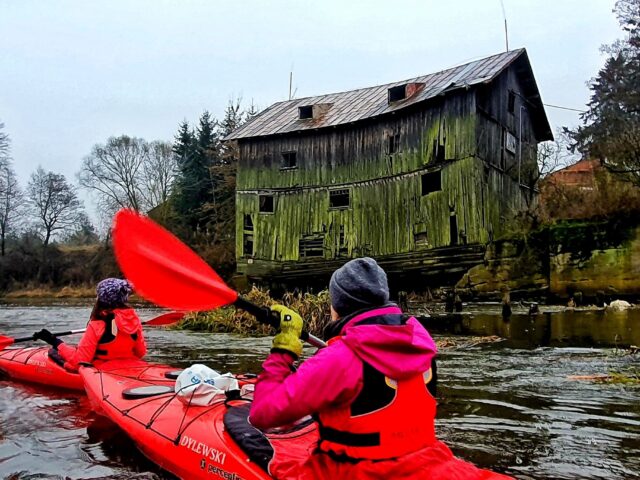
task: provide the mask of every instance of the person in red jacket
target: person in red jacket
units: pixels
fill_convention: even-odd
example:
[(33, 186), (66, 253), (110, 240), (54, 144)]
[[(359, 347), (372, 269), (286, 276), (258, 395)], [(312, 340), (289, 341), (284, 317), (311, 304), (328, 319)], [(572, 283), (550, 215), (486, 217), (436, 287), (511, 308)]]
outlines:
[(141, 358), (145, 355), (147, 350), (141, 323), (137, 314), (127, 303), (132, 288), (128, 281), (115, 278), (109, 278), (99, 282), (96, 289), (97, 299), (88, 322), (86, 331), (76, 347), (68, 345), (45, 329), (35, 334), (34, 338), (43, 340), (53, 346), (48, 355), (55, 361), (71, 371), (77, 371), (79, 364), (105, 360)]
[(434, 427), (436, 403), (433, 391), (436, 344), (426, 330), (413, 316), (404, 314), (398, 306), (389, 302), (389, 291), (385, 271), (372, 258), (360, 258), (349, 262), (335, 272), (330, 280), (331, 313), (332, 321), (325, 332), (329, 345), (302, 363), (296, 371), (293, 365), (303, 351), (300, 336), (304, 322), (297, 313), (281, 304), (271, 308), (280, 315), (280, 333), (274, 337), (272, 350), (257, 381), (249, 417), (250, 424), (262, 430), (289, 424), (307, 415), (313, 415), (318, 422), (318, 443), (309, 449), (309, 456), (297, 462), (275, 452), (268, 471), (274, 478), (303, 480), (344, 479), (504, 480), (511, 477), (480, 469), (455, 457), (445, 444), (437, 440)]

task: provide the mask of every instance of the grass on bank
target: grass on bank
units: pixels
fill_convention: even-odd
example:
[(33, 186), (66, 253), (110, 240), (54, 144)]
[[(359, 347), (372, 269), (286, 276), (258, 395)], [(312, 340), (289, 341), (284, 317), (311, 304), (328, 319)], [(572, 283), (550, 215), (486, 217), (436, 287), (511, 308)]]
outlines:
[[(305, 327), (310, 333), (320, 336), (325, 326), (330, 321), (330, 304), (328, 291), (323, 291), (317, 294), (307, 293), (286, 293), (281, 301), (276, 301), (269, 295), (269, 291), (260, 289), (254, 286), (245, 296), (248, 300), (258, 305), (268, 307), (276, 303), (284, 304), (300, 314), (305, 322)], [(239, 309), (232, 307), (226, 307), (206, 312), (192, 313), (188, 314), (183, 321), (178, 324), (176, 328), (221, 333), (235, 333), (256, 336), (273, 334), (272, 328), (258, 323), (253, 316)]]
[(64, 298), (94, 298), (96, 294), (95, 291), (95, 286), (89, 287), (82, 287), (84, 286), (74, 287), (66, 286), (66, 287), (54, 289), (44, 287), (30, 288), (26, 288), (12, 291), (5, 294), (3, 298), (12, 299), (34, 299), (53, 298), (57, 299)]

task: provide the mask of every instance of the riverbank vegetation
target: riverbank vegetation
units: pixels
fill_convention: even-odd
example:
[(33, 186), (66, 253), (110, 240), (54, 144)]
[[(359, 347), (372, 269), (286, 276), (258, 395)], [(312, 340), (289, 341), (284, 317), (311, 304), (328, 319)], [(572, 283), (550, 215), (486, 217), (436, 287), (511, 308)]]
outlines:
[[(275, 300), (270, 296), (269, 291), (254, 287), (245, 295), (248, 300), (256, 304), (267, 308), (276, 303), (281, 303), (291, 308), (299, 313), (305, 321), (305, 329), (317, 336), (321, 336), (324, 328), (330, 319), (330, 303), (328, 290), (322, 291), (317, 294), (309, 293), (286, 293), (281, 300)], [(274, 334), (272, 328), (258, 323), (255, 318), (242, 310), (231, 307), (224, 307), (213, 311), (188, 314), (175, 328), (200, 331), (234, 333), (253, 336)]]

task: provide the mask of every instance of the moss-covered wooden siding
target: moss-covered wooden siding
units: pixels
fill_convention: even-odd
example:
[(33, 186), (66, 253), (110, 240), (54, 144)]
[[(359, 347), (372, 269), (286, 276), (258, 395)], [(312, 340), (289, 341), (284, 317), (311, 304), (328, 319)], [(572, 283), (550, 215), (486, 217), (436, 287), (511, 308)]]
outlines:
[[(451, 245), (457, 243), (486, 243), (491, 234), (499, 234), (509, 211), (516, 212), (523, 204), (516, 182), (494, 169), (487, 168), (481, 160), (471, 157), (460, 161), (448, 163), (439, 167), (442, 190), (422, 195), (422, 175), (435, 170), (428, 169), (397, 177), (350, 185), (350, 207), (332, 210), (329, 201), (329, 188), (316, 188), (274, 193), (274, 213), (259, 213), (259, 194), (246, 192), (237, 194), (237, 225), (238, 251), (242, 253), (246, 220), (245, 215), (250, 215), (253, 228), (253, 257), (257, 260), (295, 261), (301, 258), (299, 250), (301, 238), (314, 235), (323, 238), (324, 258), (349, 258), (361, 255), (383, 256)], [(457, 227), (452, 234), (451, 219), (454, 214)]]
[[(381, 178), (415, 170), (436, 161), (435, 148), (439, 145), (444, 146), (444, 158), (450, 160), (472, 157), (476, 151), (476, 117), (475, 96), (474, 92), (464, 92), (429, 103), (429, 108), (389, 116), (383, 119), (355, 124), (347, 128), (334, 128), (302, 133), (251, 139), (240, 142), (240, 161), (237, 182), (237, 190), (293, 188), (305, 186), (327, 186)], [(283, 152), (297, 152), (297, 169), (282, 169), (281, 165)], [(387, 155), (389, 135), (399, 135), (398, 153)]]
[[(537, 141), (528, 112), (522, 109), (517, 77), (507, 70), (494, 84), (455, 91), (439, 98), (395, 113), (345, 126), (241, 140), (236, 197), (236, 248), (239, 271), (250, 274), (258, 272), (262, 276), (290, 262), (302, 264), (370, 255), (380, 259), (415, 253), (421, 255), (428, 250), (455, 245), (480, 245), (503, 233), (508, 220), (526, 205), (525, 196), (531, 194), (517, 183), (518, 155), (505, 149), (506, 132), (519, 139), (520, 112), (522, 117), (523, 158), (536, 153)], [(348, 193), (348, 206), (331, 204), (330, 196), (337, 190)], [(517, 97), (511, 112), (507, 112), (510, 92)], [(268, 197), (268, 207), (260, 203), (260, 196)], [(295, 164), (286, 154), (295, 151)]]

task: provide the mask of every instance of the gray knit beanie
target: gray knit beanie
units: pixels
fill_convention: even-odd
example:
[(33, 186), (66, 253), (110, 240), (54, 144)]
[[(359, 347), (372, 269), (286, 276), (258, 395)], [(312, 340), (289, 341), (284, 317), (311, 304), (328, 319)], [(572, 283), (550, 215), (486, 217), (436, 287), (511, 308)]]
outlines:
[(332, 306), (337, 313), (342, 317), (368, 307), (385, 305), (389, 300), (389, 292), (387, 276), (383, 269), (371, 258), (365, 257), (356, 259), (350, 261), (334, 272), (331, 278), (329, 288)]

